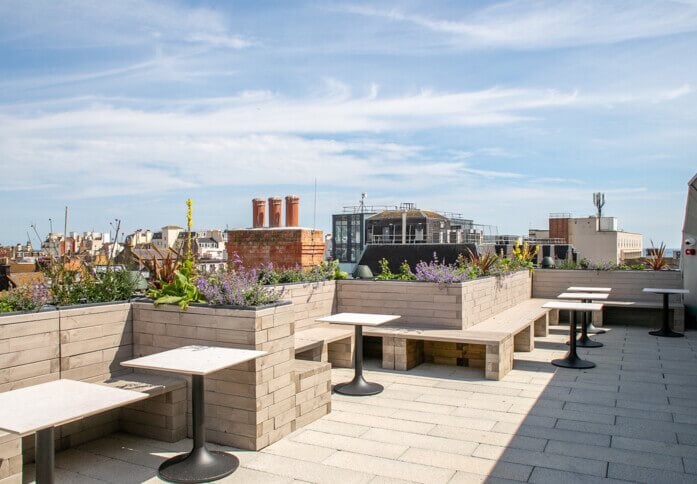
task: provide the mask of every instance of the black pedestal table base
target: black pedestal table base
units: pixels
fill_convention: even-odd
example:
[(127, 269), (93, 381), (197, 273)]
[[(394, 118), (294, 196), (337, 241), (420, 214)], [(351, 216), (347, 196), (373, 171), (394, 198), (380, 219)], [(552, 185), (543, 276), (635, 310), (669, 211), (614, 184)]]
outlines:
[(670, 329), (669, 320), (669, 300), (668, 302), (669, 294), (667, 293), (663, 293), (663, 319), (662, 326), (660, 330), (652, 331), (649, 332), (650, 335), (662, 337), (684, 337), (684, 334), (675, 332)]
[(552, 360), (552, 365), (559, 367), (577, 369), (587, 369), (595, 367), (595, 363), (579, 358), (576, 349), (577, 344), (576, 337), (576, 316), (575, 312), (572, 312), (569, 337), (569, 351), (565, 358)]
[(222, 452), (210, 451), (206, 448), (205, 435), (204, 377), (200, 375), (192, 375), (192, 396), (193, 446), (192, 451), (186, 454), (181, 454), (165, 461), (159, 468), (159, 477), (165, 481), (180, 483), (202, 483), (220, 479), (233, 473), (239, 466), (239, 461), (235, 456)]
[(38, 430), (35, 435), (36, 451), (35, 459), (36, 463), (36, 480), (37, 484), (53, 484), (55, 481), (55, 454), (54, 431), (54, 427)]
[(362, 325), (355, 325), (355, 348), (354, 352), (355, 368), (354, 377), (352, 381), (335, 385), (334, 390), (337, 393), (349, 396), (367, 396), (381, 393), (384, 389), (382, 385), (375, 383), (367, 382), (363, 376), (363, 348)]

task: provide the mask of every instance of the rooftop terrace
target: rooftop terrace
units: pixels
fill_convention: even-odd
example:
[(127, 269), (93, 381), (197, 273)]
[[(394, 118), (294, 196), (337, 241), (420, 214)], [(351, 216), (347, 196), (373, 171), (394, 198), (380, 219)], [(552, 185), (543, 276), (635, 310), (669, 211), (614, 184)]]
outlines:
[[(222, 482), (268, 483), (305, 482), (422, 482), (426, 483), (515, 482), (695, 482), (697, 478), (697, 368), (697, 340), (692, 332), (680, 339), (654, 338), (642, 327), (613, 326), (610, 332), (595, 337), (606, 345), (600, 349), (579, 349), (580, 356), (587, 355), (599, 366), (583, 371), (555, 368), (548, 362), (565, 354), (568, 331), (565, 326), (551, 326), (549, 337), (537, 338), (535, 351), (515, 354), (515, 368), (500, 381), (485, 380), (478, 369), (424, 364), (406, 373), (379, 369), (378, 361), (368, 365), (367, 377), (386, 386), (383, 394), (359, 399), (332, 394), (332, 412), (258, 452), (233, 449), (210, 444), (213, 448), (230, 450), (242, 460), (240, 469)], [(157, 482), (157, 467), (167, 458), (190, 448), (190, 439), (171, 444), (118, 433), (57, 454), (56, 461), (58, 482)], [(352, 369), (332, 369), (333, 384), (349, 379)], [(33, 466), (26, 466), (24, 480), (32, 481)]]

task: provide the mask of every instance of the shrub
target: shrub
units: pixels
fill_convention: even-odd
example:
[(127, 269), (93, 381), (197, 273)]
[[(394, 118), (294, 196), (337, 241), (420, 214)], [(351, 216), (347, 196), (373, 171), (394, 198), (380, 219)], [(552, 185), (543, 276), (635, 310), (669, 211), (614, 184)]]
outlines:
[(654, 270), (662, 270), (668, 267), (668, 262), (665, 256), (665, 251), (666, 247), (664, 243), (661, 243), (657, 249), (652, 240), (651, 243), (651, 255), (647, 258), (645, 263), (648, 268)]
[(228, 273), (215, 273), (202, 275), (198, 278), (195, 284), (198, 290), (208, 303), (219, 305), (248, 306), (257, 306), (277, 302), (282, 296), (284, 290), (276, 290), (265, 286), (260, 280), (256, 270), (247, 270), (242, 267), (238, 268)]
[(6, 312), (23, 311), (34, 311), (38, 310), (50, 301), (49, 289), (47, 285), (43, 283), (35, 283), (31, 285), (22, 286), (18, 288), (12, 289), (0, 295), (0, 313)]

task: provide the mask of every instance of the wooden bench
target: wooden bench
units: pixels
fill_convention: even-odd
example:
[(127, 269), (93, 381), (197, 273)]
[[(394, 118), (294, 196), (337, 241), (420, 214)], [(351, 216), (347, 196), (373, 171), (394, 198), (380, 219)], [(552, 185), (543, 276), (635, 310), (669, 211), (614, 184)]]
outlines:
[(556, 322), (557, 313), (541, 307), (548, 300), (532, 299), (519, 304), (467, 329), (457, 329), (429, 326), (401, 325), (397, 324), (364, 329), (364, 336), (382, 337), (383, 369), (408, 370), (423, 362), (429, 362), (483, 368), (487, 379), (500, 380), (513, 368), (513, 351), (532, 351), (534, 347), (534, 336), (547, 336), (549, 322)]
[(145, 437), (168, 442), (177, 442), (187, 436), (187, 381), (183, 378), (147, 373), (135, 372), (105, 381), (101, 384), (117, 388), (136, 391), (149, 394), (150, 398), (129, 405), (120, 409), (119, 424), (120, 430)]
[(331, 325), (323, 325), (301, 330), (296, 332), (294, 345), (296, 358), (303, 360), (329, 362), (335, 367), (353, 367), (353, 359), (354, 329)]

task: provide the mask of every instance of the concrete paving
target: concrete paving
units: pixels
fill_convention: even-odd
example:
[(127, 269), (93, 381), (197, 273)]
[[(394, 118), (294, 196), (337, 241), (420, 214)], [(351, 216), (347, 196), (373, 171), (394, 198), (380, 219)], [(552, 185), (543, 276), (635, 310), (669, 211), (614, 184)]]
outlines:
[[(636, 482), (659, 483), (697, 482), (697, 332), (678, 339), (659, 338), (648, 335), (647, 328), (612, 327), (611, 332), (593, 337), (606, 347), (579, 351), (580, 355), (597, 363), (594, 369), (579, 371), (555, 368), (548, 362), (565, 354), (566, 327), (553, 327), (548, 338), (536, 338), (537, 348), (531, 353), (516, 353), (514, 370), (501, 381), (484, 380), (481, 370), (425, 364), (408, 372), (385, 371), (371, 365), (365, 376), (386, 386), (381, 395), (355, 398), (333, 394), (332, 413), (259, 452), (230, 450), (242, 460), (240, 470), (222, 482), (267, 483), (311, 482), (324, 483), (494, 483), (517, 482), (554, 483)], [(163, 460), (189, 448), (190, 440), (169, 444), (121, 433), (58, 454), (56, 461), (58, 482), (80, 483), (105, 482), (157, 482), (156, 469)], [(349, 379), (353, 370), (336, 369), (331, 372), (335, 384)], [(25, 467), (25, 481), (32, 481), (33, 468)]]

